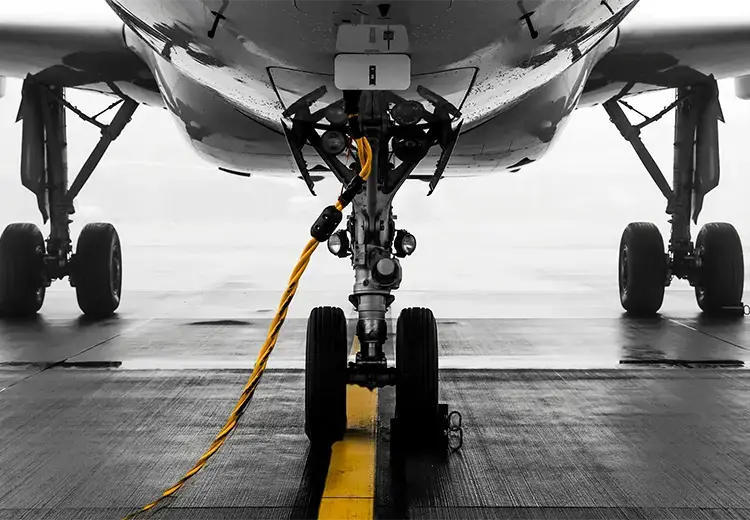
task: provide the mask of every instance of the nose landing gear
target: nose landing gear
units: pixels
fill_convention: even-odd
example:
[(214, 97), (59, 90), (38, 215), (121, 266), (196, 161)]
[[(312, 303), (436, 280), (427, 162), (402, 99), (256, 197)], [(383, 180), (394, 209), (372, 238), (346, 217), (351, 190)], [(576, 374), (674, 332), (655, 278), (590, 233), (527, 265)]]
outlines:
[(345, 229), (330, 236), (328, 248), (336, 257), (350, 257), (355, 276), (353, 291), (349, 299), (357, 313), (356, 334), (360, 347), (355, 360), (346, 366), (346, 333), (341, 309), (321, 308), (313, 310), (308, 323), (306, 391), (306, 432), (312, 444), (329, 445), (342, 437), (345, 421), (345, 384), (355, 384), (371, 389), (396, 384), (397, 396), (394, 432), (400, 432), (400, 444), (411, 449), (447, 447), (449, 435), (454, 437), (461, 426), (449, 425), (447, 406), (438, 403), (438, 333), (434, 314), (427, 308), (404, 309), (398, 319), (396, 339), (396, 367), (390, 367), (383, 348), (388, 336), (386, 314), (394, 299), (392, 292), (400, 286), (403, 273), (400, 260), (412, 254), (416, 247), (416, 237), (403, 230), (395, 230), (392, 201), (399, 188), (433, 145), (440, 145), (442, 152), (431, 187), (435, 187), (450, 157), (460, 130), (460, 112), (440, 96), (420, 87), (417, 91), (424, 101), (406, 100), (391, 92), (346, 91), (343, 98), (313, 112), (309, 108), (326, 94), (325, 88), (317, 89), (293, 104), (284, 114), (293, 122), (291, 127), (284, 124), (285, 134), (303, 177), (309, 177), (301, 148), (311, 145), (340, 181), (348, 185), (356, 175), (362, 161), (357, 156), (352, 166), (345, 166), (338, 157), (345, 152), (356, 155), (350, 140), (366, 135), (372, 150), (372, 172), (354, 198)]

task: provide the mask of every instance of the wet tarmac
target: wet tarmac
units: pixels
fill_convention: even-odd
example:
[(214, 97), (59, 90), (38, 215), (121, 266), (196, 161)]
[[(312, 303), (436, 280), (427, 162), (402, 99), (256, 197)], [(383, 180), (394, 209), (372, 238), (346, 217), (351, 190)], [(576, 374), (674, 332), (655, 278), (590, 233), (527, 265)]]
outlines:
[[(379, 391), (372, 515), (384, 518), (750, 518), (750, 404), (750, 326), (745, 319), (709, 320), (698, 314), (689, 291), (671, 290), (660, 318), (639, 320), (622, 315), (609, 293), (589, 291), (570, 297), (563, 294), (475, 294), (472, 301), (492, 301), (500, 310), (494, 318), (465, 318), (468, 295), (403, 291), (396, 302), (420, 305), (430, 301), (440, 321), (441, 399), (464, 416), (464, 445), (459, 451), (439, 456), (391, 457), (390, 418), (393, 414), (393, 389)], [(72, 292), (62, 284), (52, 290), (44, 311), (36, 320), (0, 322), (0, 519), (118, 518), (149, 501), (188, 469), (218, 431), (247, 377), (268, 327), (270, 296), (225, 285), (195, 292), (135, 291), (126, 294), (122, 312), (109, 321), (89, 322), (78, 317)], [(226, 447), (155, 518), (191, 519), (238, 518), (317, 518), (330, 463), (327, 455), (311, 455), (303, 428), (304, 315), (313, 299), (327, 304), (334, 295), (301, 292), (256, 397)], [(522, 316), (534, 304), (543, 311)], [(453, 308), (453, 316), (438, 311)]]

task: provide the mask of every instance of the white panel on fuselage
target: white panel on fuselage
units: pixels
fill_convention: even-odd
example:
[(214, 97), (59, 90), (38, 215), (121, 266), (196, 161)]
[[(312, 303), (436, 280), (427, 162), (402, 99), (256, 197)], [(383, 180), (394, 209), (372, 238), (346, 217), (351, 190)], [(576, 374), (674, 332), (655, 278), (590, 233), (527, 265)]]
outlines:
[(409, 89), (411, 82), (411, 69), (409, 56), (402, 54), (338, 54), (335, 59), (335, 72), (334, 79), (336, 88), (340, 90), (376, 90), (403, 91)]

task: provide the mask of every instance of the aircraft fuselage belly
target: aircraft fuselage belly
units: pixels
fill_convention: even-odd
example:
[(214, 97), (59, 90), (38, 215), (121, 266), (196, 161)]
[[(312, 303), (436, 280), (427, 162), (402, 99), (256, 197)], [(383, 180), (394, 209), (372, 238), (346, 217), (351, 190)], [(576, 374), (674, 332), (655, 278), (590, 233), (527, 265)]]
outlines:
[[(133, 45), (140, 54), (151, 52), (149, 63), (156, 75), (168, 106), (184, 122), (191, 140), (190, 124), (202, 127), (197, 146), (203, 153), (229, 167), (247, 171), (259, 170), (254, 164), (244, 164), (243, 153), (223, 155), (221, 134), (251, 135), (250, 155), (256, 155), (266, 141), (268, 150), (283, 153), (283, 139), (278, 132), (287, 94), (305, 95), (308, 83), (312, 90), (319, 79), (332, 85), (337, 31), (342, 24), (405, 26), (413, 79), (441, 76), (437, 83), (445, 94), (459, 94), (465, 129), (449, 169), (456, 173), (466, 170), (492, 171), (515, 164), (519, 154), (535, 160), (546, 148), (569, 113), (575, 108), (585, 80), (599, 56), (615, 42), (612, 30), (634, 2), (630, 0), (589, 1), (578, 0), (393, 0), (385, 17), (377, 6), (383, 2), (330, 0), (279, 0), (257, 1), (223, 0), (107, 0), (134, 33), (149, 47), (148, 52)], [(232, 125), (260, 125), (269, 131), (227, 129), (228, 120), (214, 115), (229, 111), (243, 113)], [(191, 106), (205, 96), (224, 106), (223, 110)], [(289, 160), (284, 156), (279, 169), (289, 172)], [(298, 78), (315, 78), (309, 83)]]

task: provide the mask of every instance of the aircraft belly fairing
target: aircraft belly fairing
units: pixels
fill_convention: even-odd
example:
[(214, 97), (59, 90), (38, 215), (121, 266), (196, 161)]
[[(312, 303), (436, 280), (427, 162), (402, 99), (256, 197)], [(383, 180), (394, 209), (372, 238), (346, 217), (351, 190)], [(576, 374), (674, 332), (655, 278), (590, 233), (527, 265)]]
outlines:
[(268, 74), (268, 67), (279, 67), (321, 74), (332, 74), (336, 47), (337, 24), (388, 24), (405, 26), (408, 34), (412, 74), (423, 74), (473, 66), (479, 71), (463, 112), (467, 129), (493, 116), (528, 92), (554, 78), (592, 49), (620, 20), (632, 0), (612, 0), (604, 3), (575, 0), (560, 2), (555, 0), (470, 2), (455, 1), (446, 11), (447, 2), (434, 0), (407, 0), (392, 2), (387, 17), (381, 17), (373, 2), (358, 20), (340, 17), (341, 2), (305, 1), (234, 2), (230, 0), (187, 2), (179, 0), (107, 0), (123, 20), (159, 54), (188, 76), (212, 89), (261, 122), (280, 130), (281, 105)]

